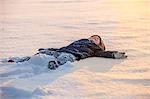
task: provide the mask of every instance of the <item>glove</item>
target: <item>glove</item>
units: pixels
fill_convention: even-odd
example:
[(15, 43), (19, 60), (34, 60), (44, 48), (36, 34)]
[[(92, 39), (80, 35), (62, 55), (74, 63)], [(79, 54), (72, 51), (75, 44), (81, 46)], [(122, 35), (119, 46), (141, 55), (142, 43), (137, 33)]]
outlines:
[(125, 55), (125, 52), (114, 52), (113, 55), (114, 58), (117, 59), (122, 59), (127, 58), (127, 55)]

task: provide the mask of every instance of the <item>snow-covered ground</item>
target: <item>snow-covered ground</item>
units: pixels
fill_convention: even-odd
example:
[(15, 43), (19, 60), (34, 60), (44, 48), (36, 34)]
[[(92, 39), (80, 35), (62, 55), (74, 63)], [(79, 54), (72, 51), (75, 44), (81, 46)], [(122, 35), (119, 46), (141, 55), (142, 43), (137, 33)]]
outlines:
[(118, 60), (102, 58), (91, 58), (72, 63), (69, 62), (55, 70), (48, 70), (46, 64), (48, 59), (52, 59), (52, 57), (46, 56), (33, 57), (30, 61), (23, 63), (16, 64), (12, 63), (0, 63), (0, 99), (150, 99), (150, 45), (149, 47), (150, 38), (150, 0), (128, 0), (124, 1), (118, 0), (50, 0), (4, 0), (0, 2), (1, 6), (0, 11), (0, 59), (12, 56), (19, 56), (19, 57), (32, 55), (36, 53), (38, 48), (46, 48), (51, 47), (58, 48), (66, 45), (76, 40), (89, 37), (93, 34), (101, 35), (106, 45), (108, 50), (114, 50), (125, 51), (129, 58), (122, 60)]

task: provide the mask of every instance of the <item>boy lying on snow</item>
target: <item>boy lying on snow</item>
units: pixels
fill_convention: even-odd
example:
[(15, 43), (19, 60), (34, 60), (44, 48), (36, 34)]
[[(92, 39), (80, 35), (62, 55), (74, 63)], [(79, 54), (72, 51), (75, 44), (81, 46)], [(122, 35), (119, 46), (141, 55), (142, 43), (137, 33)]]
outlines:
[[(112, 51), (105, 51), (105, 46), (100, 36), (96, 35), (91, 36), (90, 38), (86, 39), (81, 39), (74, 42), (69, 45), (58, 49), (52, 48), (46, 48), (48, 49), (41, 48), (37, 51), (40, 51), (36, 54), (34, 55), (43, 54), (50, 55), (55, 57), (55, 60), (53, 61), (49, 61), (48, 66), (49, 69), (53, 70), (64, 64), (68, 61), (73, 62), (77, 60), (79, 61), (81, 59), (85, 59), (89, 57), (101, 57), (117, 59), (122, 59), (127, 58), (127, 57), (124, 52)], [(27, 61), (32, 57), (26, 57), (22, 59), (21, 59), (17, 61), (16, 61), (12, 59), (8, 60), (8, 62), (22, 62)]]

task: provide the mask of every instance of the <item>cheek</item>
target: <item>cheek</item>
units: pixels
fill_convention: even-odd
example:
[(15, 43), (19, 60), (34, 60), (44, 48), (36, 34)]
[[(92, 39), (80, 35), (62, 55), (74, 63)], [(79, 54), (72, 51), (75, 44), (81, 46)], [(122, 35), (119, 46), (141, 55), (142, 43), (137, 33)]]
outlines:
[(99, 40), (95, 40), (95, 43), (98, 44), (99, 44)]
[(100, 42), (100, 40), (96, 40), (97, 44), (101, 43)]

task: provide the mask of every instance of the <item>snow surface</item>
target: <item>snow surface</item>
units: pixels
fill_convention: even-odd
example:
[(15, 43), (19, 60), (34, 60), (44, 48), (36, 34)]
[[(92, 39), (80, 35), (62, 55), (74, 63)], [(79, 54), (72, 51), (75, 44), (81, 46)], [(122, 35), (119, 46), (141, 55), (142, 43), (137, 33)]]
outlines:
[[(112, 69), (114, 67), (118, 68), (121, 66), (121, 68), (126, 67), (124, 66), (123, 66), (128, 59), (124, 60), (119, 60), (99, 58), (92, 58), (80, 61), (80, 62), (71, 63), (69, 62), (64, 65), (63, 65), (56, 70), (49, 70), (47, 69), (47, 65), (44, 60), (49, 59), (53, 59), (53, 57), (51, 57), (44, 55), (39, 55), (39, 57), (33, 57), (30, 61), (18, 64), (1, 64), (1, 76), (0, 81), (1, 79), (1, 86), (0, 84), (1, 89), (0, 93), (2, 99), (38, 99), (63, 99), (61, 98), (70, 99), (87, 99), (108, 98), (112, 98), (116, 97), (121, 99), (126, 98), (148, 98), (150, 93), (149, 88), (150, 81), (146, 79), (149, 79), (144, 74), (143, 76), (145, 77), (141, 77), (142, 69), (139, 74), (135, 72), (135, 75), (132, 74), (134, 70), (126, 74), (125, 71), (120, 73), (119, 71), (115, 72), (115, 69), (116, 68)], [(133, 76), (131, 80), (130, 76)], [(39, 63), (39, 59), (41, 60)], [(144, 96), (143, 94), (144, 91)]]

